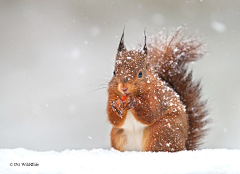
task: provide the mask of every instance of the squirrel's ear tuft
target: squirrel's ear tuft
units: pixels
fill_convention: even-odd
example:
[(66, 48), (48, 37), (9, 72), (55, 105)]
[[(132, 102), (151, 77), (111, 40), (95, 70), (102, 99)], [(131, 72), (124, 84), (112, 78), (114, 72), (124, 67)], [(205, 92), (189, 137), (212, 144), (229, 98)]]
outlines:
[(144, 36), (145, 38), (144, 43), (143, 52), (146, 56), (147, 55), (147, 51), (146, 38), (146, 33), (144, 29)]
[(124, 50), (125, 50), (124, 39), (124, 32), (125, 26), (123, 30), (123, 31), (119, 45), (118, 50), (118, 52), (120, 52)]

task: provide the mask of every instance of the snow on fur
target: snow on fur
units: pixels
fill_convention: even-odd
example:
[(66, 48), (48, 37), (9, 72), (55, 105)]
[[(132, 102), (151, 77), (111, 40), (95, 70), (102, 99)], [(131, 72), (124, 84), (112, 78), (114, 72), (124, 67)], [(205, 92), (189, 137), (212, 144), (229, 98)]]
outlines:
[[(47, 173), (54, 174), (97, 173), (130, 173), (134, 172), (135, 173), (139, 172), (144, 173), (161, 173), (178, 174), (185, 173), (183, 174), (192, 173), (197, 174), (204, 173), (219, 174), (224, 173), (231, 174), (240, 173), (240, 167), (239, 162), (240, 150), (214, 149), (209, 149), (194, 151), (182, 151), (173, 153), (163, 152), (154, 153), (152, 152), (120, 152), (113, 149), (109, 150), (98, 149), (90, 150), (65, 150), (61, 152), (52, 151), (42, 152), (28, 150), (21, 148), (16, 149), (0, 149), (0, 173), (3, 174), (26, 174), (31, 173), (38, 174)], [(40, 164), (37, 166), (22, 166), (22, 163), (29, 163)], [(14, 166), (14, 163), (20, 163), (20, 166)]]

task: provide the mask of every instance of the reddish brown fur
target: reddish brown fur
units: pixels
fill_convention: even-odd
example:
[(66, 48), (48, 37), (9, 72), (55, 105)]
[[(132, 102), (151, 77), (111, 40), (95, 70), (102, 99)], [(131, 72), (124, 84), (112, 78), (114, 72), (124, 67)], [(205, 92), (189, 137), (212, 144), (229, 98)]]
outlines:
[[(170, 151), (189, 150), (196, 149), (204, 132), (203, 128), (206, 122), (203, 120), (207, 113), (205, 109), (205, 103), (200, 101), (200, 92), (199, 83), (196, 84), (192, 82), (191, 73), (187, 73), (186, 63), (195, 60), (200, 57), (202, 53), (200, 48), (201, 44), (197, 40), (190, 38), (190, 40), (179, 38), (179, 31), (169, 40), (159, 39), (160, 36), (155, 36), (147, 46), (147, 50), (143, 49), (133, 50), (127, 51), (124, 46), (122, 39), (120, 43), (116, 59), (115, 70), (116, 76), (109, 82), (107, 111), (109, 120), (113, 127), (111, 133), (111, 141), (112, 147), (121, 151), (126, 151), (125, 147), (128, 141), (124, 134), (124, 129), (122, 127), (126, 119), (127, 112), (131, 111), (135, 119), (147, 127), (143, 130), (142, 147), (142, 151)], [(122, 96), (127, 96), (126, 102), (121, 100)], [(138, 77), (140, 70), (142, 73), (142, 78)], [(125, 91), (121, 90), (124, 88), (128, 89)]]
[[(205, 119), (208, 113), (206, 107), (206, 102), (200, 101), (201, 93), (200, 82), (194, 83), (192, 79), (192, 72), (187, 73), (187, 63), (194, 61), (200, 58), (204, 55), (204, 51), (202, 49), (202, 43), (195, 38), (191, 37), (185, 39), (180, 37), (180, 29), (171, 38), (169, 42), (157, 39), (155, 41), (148, 44), (148, 48), (151, 50), (148, 55), (149, 61), (155, 72), (165, 81), (180, 95), (180, 99), (186, 107), (186, 112), (188, 116), (189, 137), (186, 146), (187, 150), (192, 150), (196, 149), (199, 145), (201, 140), (204, 135), (205, 131), (204, 127), (209, 121)], [(158, 48), (164, 44), (164, 49), (160, 49)], [(174, 54), (173, 50), (177, 48), (179, 49)], [(171, 63), (173, 64), (168, 63), (171, 61), (175, 62), (177, 64)]]

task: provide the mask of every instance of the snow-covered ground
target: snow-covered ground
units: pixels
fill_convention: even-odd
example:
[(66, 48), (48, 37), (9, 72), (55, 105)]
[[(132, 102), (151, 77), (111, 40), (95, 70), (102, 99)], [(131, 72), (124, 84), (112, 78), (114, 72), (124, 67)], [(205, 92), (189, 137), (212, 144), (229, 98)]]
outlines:
[[(189, 173), (194, 174), (199, 173), (208, 174), (240, 174), (240, 150), (216, 149), (207, 149), (195, 151), (183, 151), (175, 153), (159, 152), (161, 153), (141, 152), (125, 152), (123, 153), (112, 149), (110, 150), (97, 149), (91, 150), (67, 150), (60, 152), (53, 151), (41, 152), (33, 151), (20, 148), (16, 149), (0, 149), (0, 174), (13, 174), (18, 173), (51, 174), (98, 173), (135, 173), (141, 172), (150, 174), (155, 173), (173, 173), (180, 174), (182, 173), (187, 174)], [(30, 163), (34, 166), (22, 166)]]

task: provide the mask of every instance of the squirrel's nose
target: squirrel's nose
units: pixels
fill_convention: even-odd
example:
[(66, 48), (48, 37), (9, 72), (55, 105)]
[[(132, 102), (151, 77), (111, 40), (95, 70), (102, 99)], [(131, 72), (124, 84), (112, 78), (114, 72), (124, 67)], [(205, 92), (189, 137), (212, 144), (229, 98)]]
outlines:
[(125, 92), (129, 89), (127, 87), (123, 87), (120, 89), (124, 92)]

